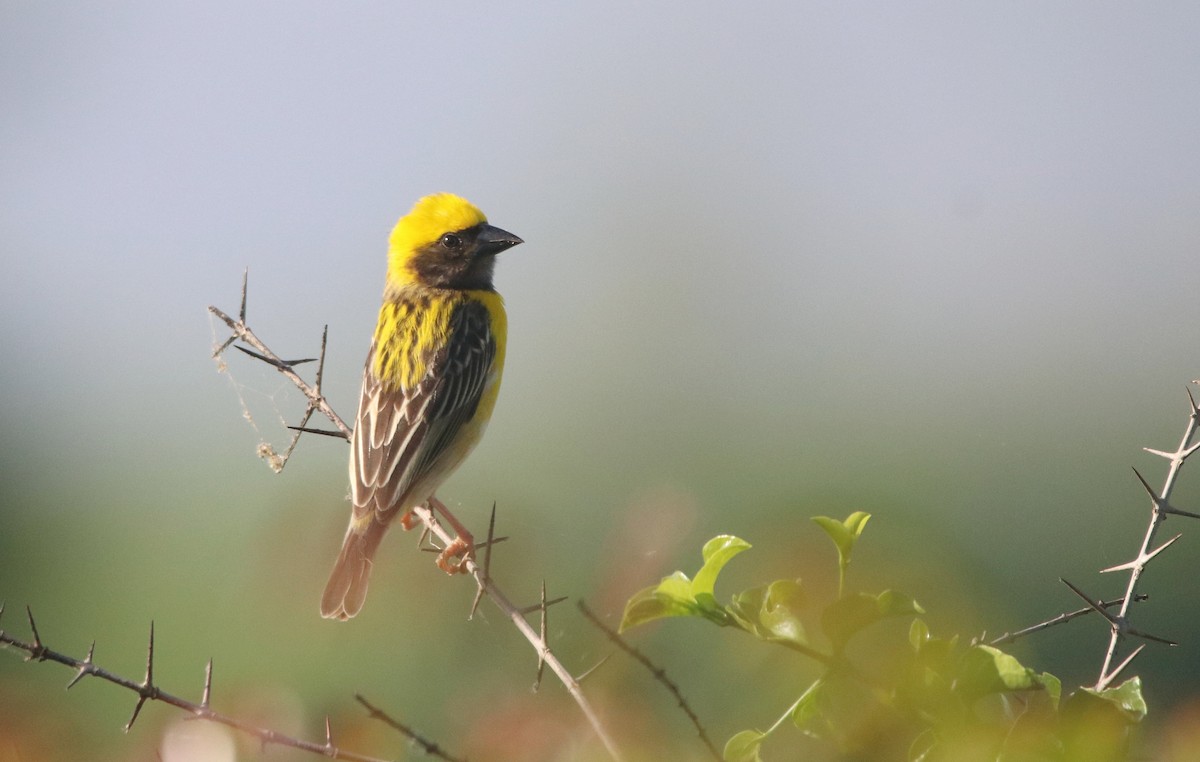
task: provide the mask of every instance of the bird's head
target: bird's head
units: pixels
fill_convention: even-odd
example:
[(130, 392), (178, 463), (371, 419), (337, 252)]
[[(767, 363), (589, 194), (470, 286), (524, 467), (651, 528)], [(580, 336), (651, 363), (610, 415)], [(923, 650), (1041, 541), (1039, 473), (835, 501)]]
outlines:
[(413, 284), (441, 288), (491, 290), (495, 254), (523, 242), (521, 238), (488, 224), (485, 215), (467, 200), (447, 192), (424, 197), (418, 201), (410, 212), (399, 220), (390, 236), (388, 279), (389, 287), (400, 287)]

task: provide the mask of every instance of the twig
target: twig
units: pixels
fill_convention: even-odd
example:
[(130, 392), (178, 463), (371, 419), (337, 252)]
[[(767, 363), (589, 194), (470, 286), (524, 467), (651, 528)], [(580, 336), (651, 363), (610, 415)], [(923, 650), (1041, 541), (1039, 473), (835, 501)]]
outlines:
[(236, 320), (213, 305), (208, 310), (234, 333), (211, 354), (217, 359), (236, 341), (242, 341), (254, 348), (257, 352), (249, 353), (284, 374), (308, 400), (308, 406), (298, 428), (287, 451), (289, 456), (295, 446), (306, 423), (312, 414), (318, 411), (328, 419), (349, 443), (351, 429), (329, 405), (320, 387), (325, 369), (325, 347), (329, 337), (329, 325), (320, 336), (320, 356), (317, 367), (317, 383), (311, 386), (291, 368), (297, 361), (283, 360), (258, 338), (246, 323), (246, 291), (249, 277), (247, 272), (241, 279), (241, 309)]
[[(481, 591), (507, 616), (536, 651), (540, 664), (544, 662), (558, 677), (577, 704), (613, 760), (620, 761), (621, 756), (615, 742), (606, 731), (597, 714), (582, 692), (576, 680), (552, 652), (545, 638), (536, 631), (525, 618), (525, 612), (512, 604), (505, 594), (497, 587), (488, 570), (478, 564), (472, 555), (463, 560), (462, 569), (472, 577)], [(214, 357), (218, 356), (237, 339), (250, 345), (281, 373), (294, 383), (310, 401), (303, 422), (316, 410), (328, 418), (348, 441), (352, 431), (326, 401), (320, 390), (320, 376), (324, 366), (325, 342), (323, 338), (317, 386), (309, 386), (287, 363), (272, 352), (253, 332), (246, 323), (246, 303), (247, 281), (244, 276), (239, 319), (235, 320), (213, 305), (208, 310), (227, 325), (234, 335), (215, 351)], [(438, 520), (428, 506), (422, 506), (411, 511), (424, 526), (424, 530), (448, 547), (456, 540)], [(541, 610), (540, 605), (533, 610)]]
[(698, 717), (687, 702), (679, 688), (667, 675), (664, 669), (656, 665), (638, 649), (630, 644), (616, 631), (606, 625), (580, 600), (576, 604), (586, 618), (606, 635), (608, 639), (648, 669), (653, 677), (672, 693), (680, 707), (688, 717), (696, 729), (700, 738), (707, 748), (713, 758), (720, 762), (723, 758), (707, 734)]
[[(541, 583), (540, 600), (535, 606), (520, 610), (521, 615), (529, 613), (533, 610), (540, 612), (539, 638), (542, 643), (548, 643), (548, 611), (549, 607), (567, 600), (567, 596), (561, 596), (547, 601), (547, 594), (545, 580)], [(540, 687), (544, 673), (545, 659), (539, 655), (539, 659), (533, 691), (537, 692)]]
[(355, 699), (368, 710), (371, 717), (380, 721), (409, 738), (423, 749), (426, 754), (451, 762), (465, 762), (465, 759), (452, 756), (440, 747), (440, 745), (423, 737), (410, 727), (402, 723), (371, 703), (360, 694), (356, 694)]
[(1078, 587), (1064, 578), (1059, 579), (1070, 588), (1074, 593), (1114, 626), (1120, 627), (1124, 633), (1171, 646), (1177, 646), (1176, 642), (1141, 631), (1130, 626), (1127, 621), (1119, 622), (1116, 616), (1107, 612), (1098, 600), (1094, 600)]
[(1200, 409), (1189, 386), (1187, 393), (1189, 404), (1189, 416), (1185, 431), (1175, 452), (1166, 452), (1144, 448), (1148, 452), (1167, 459), (1170, 465), (1161, 491), (1156, 492), (1135, 468), (1135, 474), (1151, 498), (1151, 515), (1147, 529), (1137, 556), (1130, 562), (1111, 568), (1111, 570), (1128, 570), (1130, 574), (1123, 602), (1118, 613), (1111, 617), (1106, 614), (1110, 624), (1110, 640), (1095, 688), (1100, 691), (1110, 686), (1140, 649), (1132, 653), (1117, 665), (1113, 666), (1121, 644), (1127, 634), (1149, 637), (1132, 629), (1128, 622), (1129, 607), (1136, 597), (1137, 585), (1148, 562), (1178, 538), (1174, 538), (1153, 549), (1156, 535), (1169, 514), (1200, 518), (1200, 515), (1180, 510), (1170, 505), (1169, 499), (1184, 463), (1188, 457), (1200, 448), (1200, 442), (1193, 442), (1200, 424)]
[[(159, 701), (186, 711), (197, 718), (225, 725), (259, 739), (264, 746), (271, 744), (289, 747), (335, 759), (357, 762), (389, 762), (383, 759), (338, 749), (332, 742), (327, 720), (325, 744), (320, 744), (295, 738), (270, 729), (259, 727), (213, 710), (210, 706), (212, 683), (212, 660), (207, 663), (201, 703), (198, 704), (165, 691), (153, 682), (154, 629), (151, 623), (145, 676), (141, 682), (120, 676), (94, 664), (95, 642), (82, 660), (49, 648), (42, 641), (31, 612), (27, 606), (27, 614), (33, 642), (26, 642), (0, 629), (0, 643), (25, 652), (27, 661), (53, 661), (67, 666), (77, 671), (66, 688), (74, 687), (83, 677), (95, 677), (136, 693), (139, 698), (124, 730), (130, 730), (146, 701)], [(0, 616), (4, 608), (0, 604)]]
[[(533, 647), (542, 661), (553, 671), (578, 705), (613, 760), (620, 760), (621, 756), (615, 742), (609, 735), (572, 674), (562, 664), (553, 653), (548, 645), (527, 621), (521, 609), (517, 608), (485, 573), (472, 555), (464, 560), (463, 569), (474, 579), (476, 583), (513, 624)], [(436, 519), (428, 507), (422, 506), (412, 511), (431, 533), (447, 546), (454, 539)]]
[[(484, 547), (484, 559), (482, 571), (484, 579), (490, 579), (490, 571), (492, 552), (492, 548), (496, 541), (495, 534), (496, 508), (496, 504), (494, 501), (490, 515), (487, 541)], [(484, 594), (485, 590), (484, 586), (479, 586), (474, 597), (467, 620), (473, 619)]]
[[(1087, 614), (1094, 613), (1094, 609), (1089, 606), (1069, 612), (1061, 613), (1052, 618), (1014, 632), (1009, 632), (987, 641), (988, 645), (999, 646), (1014, 642), (1021, 638), (1063, 623)], [(1124, 601), (1123, 597), (1107, 601), (1099, 601), (1100, 605), (1105, 609), (1122, 604)], [(1149, 598), (1148, 594), (1138, 594), (1134, 602), (1140, 602)], [(975, 639), (975, 642), (983, 642), (984, 636)]]

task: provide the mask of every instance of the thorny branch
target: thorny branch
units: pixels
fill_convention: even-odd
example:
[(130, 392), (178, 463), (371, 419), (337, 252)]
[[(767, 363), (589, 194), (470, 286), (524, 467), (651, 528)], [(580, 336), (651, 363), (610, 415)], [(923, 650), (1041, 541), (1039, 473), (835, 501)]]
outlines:
[(1103, 570), (1103, 572), (1129, 571), (1130, 575), (1123, 601), (1118, 612), (1114, 616), (1100, 607), (1076, 587), (1067, 583), (1091, 607), (1098, 610), (1110, 623), (1110, 640), (1095, 688), (1101, 690), (1109, 687), (1143, 647), (1140, 646), (1114, 667), (1121, 645), (1128, 635), (1175, 645), (1171, 641), (1141, 632), (1131, 627), (1128, 617), (1130, 604), (1137, 598), (1137, 585), (1149, 561), (1177, 540), (1178, 534), (1154, 548), (1155, 538), (1164, 521), (1170, 514), (1200, 519), (1200, 515), (1178, 509), (1170, 504), (1169, 500), (1185, 460), (1200, 448), (1200, 441), (1195, 441), (1200, 425), (1200, 409), (1190, 387), (1188, 387), (1189, 415), (1184, 433), (1177, 448), (1171, 453), (1148, 448), (1144, 449), (1169, 461), (1169, 468), (1161, 490), (1156, 492), (1135, 468), (1134, 473), (1151, 499), (1151, 513), (1148, 527), (1137, 556), (1131, 561)]
[[(213, 668), (211, 659), (207, 664), (201, 702), (196, 703), (163, 690), (154, 682), (154, 626), (151, 622), (145, 674), (140, 683), (99, 667), (94, 661), (95, 641), (91, 645), (86, 657), (82, 660), (49, 648), (42, 640), (30, 609), (26, 610), (33, 641), (24, 641), (0, 629), (0, 644), (26, 652), (26, 661), (54, 661), (77, 671), (66, 687), (70, 690), (85, 677), (95, 677), (136, 693), (138, 698), (130, 718), (124, 727), (126, 731), (131, 729), (146, 701), (159, 701), (187, 711), (194, 717), (224, 725), (259, 739), (264, 746), (272, 744), (289, 747), (321, 755), (329, 758), (354, 762), (389, 762), (382, 759), (343, 750), (334, 745), (328, 719), (325, 724), (325, 742), (318, 743), (295, 738), (270, 729), (259, 727), (212, 709), (210, 705), (212, 690)], [(0, 616), (4, 608), (0, 604)]]
[[(230, 337), (214, 350), (212, 357), (218, 361), (220, 370), (224, 371), (223, 352), (239, 340), (253, 347), (256, 352), (237, 345), (239, 350), (272, 366), (290, 380), (308, 398), (308, 404), (299, 424), (291, 427), (295, 432), (284, 454), (279, 456), (268, 444), (261, 445), (259, 453), (277, 473), (281, 471), (297, 444), (302, 433), (309, 432), (337, 437), (349, 441), (352, 431), (326, 401), (321, 390), (327, 343), (328, 326), (323, 330), (319, 360), (314, 385), (310, 385), (294, 371), (294, 366), (313, 361), (313, 358), (297, 360), (284, 360), (273, 353), (251, 330), (246, 322), (248, 270), (243, 275), (241, 299), (238, 320), (234, 319), (215, 306), (209, 306), (209, 312), (227, 325), (232, 332)], [(313, 413), (318, 411), (325, 415), (338, 430), (328, 431), (305, 427)]]
[[(538, 656), (539, 665), (544, 664), (554, 672), (580, 708), (612, 759), (619, 762), (621, 755), (575, 678), (552, 652), (544, 635), (533, 628), (525, 617), (530, 610), (517, 608), (490, 577), (490, 569), (480, 565), (471, 554), (464, 560), (462, 569), (474, 579), (479, 591), (491, 599), (533, 647)], [(295, 384), (308, 400), (305, 416), (292, 442), (293, 448), (300, 434), (307, 430), (304, 425), (313, 412), (319, 412), (326, 416), (346, 440), (350, 438), (351, 430), (326, 401), (320, 389), (320, 370), (316, 386), (310, 386), (292, 368), (298, 361), (281, 360), (252, 331), (246, 321), (247, 276), (243, 276), (240, 314), (236, 320), (214, 306), (209, 307), (210, 313), (224, 322), (232, 332), (231, 336), (214, 351), (213, 359), (219, 359), (225, 350), (239, 340), (254, 348), (262, 360), (273, 366)], [(447, 547), (456, 539), (437, 519), (430, 507), (423, 506), (412, 510), (427, 532)], [(541, 611), (544, 622), (546, 602), (533, 607), (531, 611)], [(320, 365), (323, 369), (325, 346), (323, 338)], [(490, 561), (490, 536), (486, 560)]]
[(604, 624), (586, 605), (583, 601), (577, 601), (578, 607), (585, 617), (615, 644), (649, 670), (653, 677), (665, 687), (675, 698), (678, 704), (695, 727), (700, 738), (707, 748), (712, 757), (720, 762), (723, 758), (709, 737), (698, 717), (687, 702), (677, 684), (667, 676), (666, 671), (653, 663), (645, 654), (629, 643), (615, 630)]
[(451, 762), (465, 762), (464, 759), (451, 756), (435, 742), (429, 740), (418, 734), (415, 730), (393, 717), (374, 705), (360, 694), (356, 694), (355, 699), (368, 710), (371, 717), (380, 721), (408, 737), (415, 743), (422, 748), (425, 754)]
[[(999, 646), (1009, 644), (1019, 639), (1054, 626), (1062, 624), (1084, 615), (1095, 613), (1095, 609), (1090, 606), (1067, 612), (1061, 613), (1051, 618), (1014, 632), (1007, 632), (990, 640), (986, 638), (986, 633), (974, 639), (973, 644), (986, 642), (989, 646)], [(1124, 597), (1108, 601), (1100, 601), (1099, 605), (1105, 609), (1120, 605), (1124, 602)], [(1138, 594), (1134, 602), (1140, 602), (1149, 598), (1148, 594)]]

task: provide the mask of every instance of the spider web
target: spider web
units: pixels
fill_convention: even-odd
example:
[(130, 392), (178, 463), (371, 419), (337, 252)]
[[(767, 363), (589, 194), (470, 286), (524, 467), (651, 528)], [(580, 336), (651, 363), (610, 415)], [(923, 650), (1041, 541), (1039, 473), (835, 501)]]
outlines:
[[(239, 368), (237, 377), (226, 358), (236, 344), (218, 352), (226, 339), (218, 335), (218, 320), (210, 314), (209, 319), (212, 338), (213, 359), (219, 373), (227, 377), (241, 407), (242, 416), (260, 438), (255, 452), (276, 474), (282, 471), (295, 448), (301, 432), (290, 430), (283, 408), (296, 407), (298, 398), (303, 398), (292, 383), (281, 375), (272, 367), (254, 358), (236, 353), (232, 364)], [(271, 441), (279, 442), (287, 440), (287, 445), (282, 449)], [(304, 410), (301, 403), (299, 413), (294, 414), (297, 420)]]

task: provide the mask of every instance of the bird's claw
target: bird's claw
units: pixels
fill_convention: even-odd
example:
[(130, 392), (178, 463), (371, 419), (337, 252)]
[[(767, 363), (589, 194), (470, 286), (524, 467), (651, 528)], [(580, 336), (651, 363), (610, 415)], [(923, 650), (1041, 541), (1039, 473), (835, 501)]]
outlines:
[(466, 563), (474, 557), (474, 546), (473, 539), (469, 535), (464, 538), (460, 535), (441, 551), (436, 560), (437, 566), (448, 574), (467, 573)]

